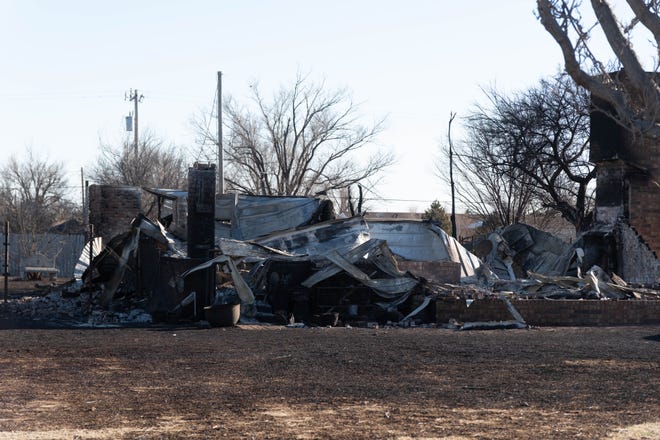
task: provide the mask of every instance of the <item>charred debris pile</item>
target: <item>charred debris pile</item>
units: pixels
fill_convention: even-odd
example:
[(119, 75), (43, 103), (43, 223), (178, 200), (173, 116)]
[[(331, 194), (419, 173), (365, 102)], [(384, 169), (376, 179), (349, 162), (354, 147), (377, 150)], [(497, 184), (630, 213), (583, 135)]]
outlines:
[[(189, 257), (191, 244), (173, 233), (181, 226), (172, 223), (170, 215), (156, 222), (138, 214), (128, 230), (110, 239), (103, 248), (86, 246), (74, 280), (61, 290), (42, 297), (13, 303), (12, 313), (26, 317), (70, 319), (86, 325), (164, 322), (205, 322), (214, 308), (239, 308), (241, 323), (269, 323), (294, 326), (335, 325), (366, 326), (430, 326), (447, 325), (463, 328), (523, 328), (526, 323), (509, 300), (514, 299), (573, 299), (614, 300), (659, 299), (657, 286), (630, 285), (597, 265), (599, 256), (578, 239), (572, 245), (521, 223), (493, 233), (470, 252), (433, 223), (410, 220), (367, 220), (362, 217), (332, 219), (323, 200), (296, 198), (261, 198), (246, 201), (239, 219), (234, 205), (232, 222), (216, 218), (213, 245), (193, 258)], [(510, 319), (496, 322), (439, 323), (437, 309), (443, 297), (471, 301), (493, 297), (505, 303)]]

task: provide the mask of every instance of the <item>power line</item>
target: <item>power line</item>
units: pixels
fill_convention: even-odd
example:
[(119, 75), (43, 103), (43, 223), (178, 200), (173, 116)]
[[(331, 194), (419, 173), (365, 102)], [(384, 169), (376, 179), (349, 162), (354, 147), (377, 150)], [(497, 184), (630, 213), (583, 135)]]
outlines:
[(116, 99), (121, 94), (117, 93), (118, 94), (110, 94), (104, 95), (100, 94), (78, 95), (24, 95), (0, 94), (0, 98), (9, 101), (22, 101), (26, 102), (43, 101), (59, 101), (92, 100)]
[[(121, 91), (81, 91), (75, 92), (57, 91), (55, 92), (0, 92), (0, 98), (8, 100), (39, 101), (37, 100), (81, 100), (104, 99), (115, 99), (123, 94)], [(147, 90), (145, 92), (149, 94), (150, 99), (161, 101), (178, 101), (199, 102), (205, 100), (207, 97), (192, 95), (184, 95), (170, 94), (166, 92), (162, 93)]]

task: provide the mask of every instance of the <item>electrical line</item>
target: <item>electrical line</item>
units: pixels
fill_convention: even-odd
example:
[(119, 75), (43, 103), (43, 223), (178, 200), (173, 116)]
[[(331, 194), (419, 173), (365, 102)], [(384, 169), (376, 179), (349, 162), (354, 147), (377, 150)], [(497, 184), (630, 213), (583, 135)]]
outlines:
[(38, 100), (51, 100), (74, 99), (106, 99), (115, 98), (121, 94), (117, 92), (81, 92), (77, 93), (57, 92), (52, 93), (44, 92), (38, 93), (0, 93), (0, 98), (6, 99), (31, 101)]
[[(0, 98), (8, 100), (31, 101), (48, 100), (82, 100), (105, 99), (115, 99), (123, 94), (123, 92), (115, 91), (101, 91), (97, 92), (92, 91), (88, 92), (33, 92), (35, 93), (27, 92), (23, 93), (5, 92), (7, 93), (0, 92)], [(160, 94), (157, 92), (144, 91), (149, 94), (150, 98), (160, 101), (179, 101), (198, 102), (206, 99), (206, 97), (187, 95), (182, 95)]]

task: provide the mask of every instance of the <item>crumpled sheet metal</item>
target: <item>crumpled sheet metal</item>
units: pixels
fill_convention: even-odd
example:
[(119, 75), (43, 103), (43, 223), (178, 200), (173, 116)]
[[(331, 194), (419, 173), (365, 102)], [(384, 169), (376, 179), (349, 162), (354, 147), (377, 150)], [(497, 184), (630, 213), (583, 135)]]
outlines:
[(475, 275), (475, 271), (481, 264), (479, 258), (465, 249), (460, 243), (433, 223), (410, 220), (369, 220), (369, 237), (386, 241), (390, 250), (395, 254), (408, 260), (419, 261), (453, 261), (461, 264), (461, 277), (467, 277)]
[[(525, 224), (520, 223), (511, 225), (491, 234), (488, 238), (491, 244), (491, 250), (484, 260), (499, 277), (505, 279), (516, 279), (512, 267), (513, 262), (524, 272), (532, 272), (547, 275), (565, 275), (570, 268), (580, 264), (584, 253), (576, 244), (569, 244), (550, 234)], [(522, 273), (518, 275), (524, 278), (526, 274)]]
[[(107, 258), (114, 259), (113, 271), (108, 280), (102, 283), (103, 291), (100, 299), (102, 306), (108, 306), (114, 297), (122, 282), (129, 267), (129, 260), (139, 247), (140, 237), (147, 236), (153, 239), (159, 248), (172, 258), (185, 258), (186, 253), (182, 248), (182, 243), (176, 239), (158, 222), (153, 222), (140, 213), (131, 223), (131, 230), (114, 238), (100, 251), (95, 244), (94, 251), (94, 257), (100, 259), (93, 264), (101, 264)], [(79, 262), (80, 270), (84, 270), (84, 262)], [(86, 251), (88, 256), (90, 246), (86, 246)], [(88, 278), (92, 276), (90, 271)]]
[[(371, 239), (345, 253), (343, 256), (349, 263), (353, 264), (364, 258), (380, 247), (384, 245), (385, 242), (381, 240)], [(322, 268), (307, 279), (302, 282), (302, 285), (306, 287), (312, 287), (320, 282), (333, 276), (341, 272), (342, 268), (335, 264), (329, 264)]]
[[(269, 258), (268, 254), (277, 251), (290, 255), (322, 256), (335, 249), (340, 255), (344, 255), (373, 238), (387, 243), (387, 248), (381, 248), (381, 253), (395, 254), (407, 260), (420, 261), (453, 261), (461, 264), (461, 277), (473, 276), (476, 270), (481, 264), (480, 260), (437, 226), (431, 223), (415, 221), (367, 221), (360, 216), (346, 219), (332, 220), (300, 228), (278, 232), (251, 241), (250, 243), (262, 246), (266, 253), (250, 245), (243, 245), (223, 239), (218, 242), (224, 253), (242, 257)], [(381, 270), (393, 272), (392, 277), (401, 275), (392, 259), (386, 259), (381, 263), (374, 259), (374, 264), (389, 264), (389, 270), (379, 266)]]
[(581, 278), (568, 276), (552, 276), (539, 274), (532, 272), (529, 273), (530, 278), (546, 285), (556, 285), (567, 290), (578, 291), (582, 291), (586, 289), (595, 292), (596, 296), (602, 299), (623, 299), (634, 296), (629, 289), (616, 285), (600, 267), (594, 266), (587, 272), (585, 277)]
[[(116, 268), (110, 279), (104, 284), (104, 288), (100, 299), (102, 306), (108, 306), (112, 300), (124, 277), (130, 257), (138, 248), (141, 234), (152, 238), (171, 254), (181, 256), (180, 251), (177, 250), (177, 246), (174, 240), (171, 236), (159, 222), (155, 223), (140, 213), (131, 223), (131, 230), (127, 233), (123, 240), (114, 251), (109, 245), (102, 251), (106, 251), (108, 255), (113, 255), (116, 260)], [(102, 254), (95, 249), (94, 256)]]
[(327, 252), (333, 250), (343, 253), (369, 240), (369, 229), (365, 220), (360, 217), (353, 217), (348, 219), (330, 220), (302, 228), (279, 232), (252, 241), (258, 244), (290, 253), (301, 255), (303, 254), (311, 256), (322, 255)]
[(126, 240), (122, 244), (121, 253), (116, 255), (117, 261), (117, 266), (109, 281), (105, 285), (100, 300), (102, 306), (106, 307), (110, 304), (124, 276), (130, 256), (135, 252), (139, 244), (140, 228), (132, 228), (128, 234)]
[(287, 252), (256, 243), (247, 241), (243, 241), (231, 239), (222, 238), (218, 240), (218, 247), (222, 254), (236, 258), (244, 258), (248, 261), (258, 261), (273, 257), (292, 257), (290, 258), (297, 257), (298, 255)]
[(357, 267), (344, 258), (335, 251), (331, 251), (325, 255), (328, 260), (346, 272), (352, 277), (375, 291), (380, 296), (389, 300), (394, 300), (398, 298), (403, 294), (410, 292), (419, 282), (415, 279), (403, 276), (395, 278), (386, 278), (372, 279)]
[(85, 244), (74, 269), (74, 277), (76, 280), (81, 281), (84, 273), (90, 265), (90, 260), (99, 255), (103, 249), (101, 237), (96, 237), (90, 241)]
[(158, 221), (153, 222), (141, 213), (132, 222), (132, 227), (140, 229), (142, 235), (148, 236), (167, 247), (167, 255), (175, 258), (185, 258), (187, 255), (186, 243), (177, 238), (172, 234)]
[[(194, 271), (209, 267), (218, 262), (223, 262), (237, 258), (242, 258), (247, 261), (280, 260), (300, 261), (311, 260), (319, 264), (326, 264), (301, 284), (306, 287), (312, 287), (322, 281), (344, 271), (363, 284), (373, 289), (377, 295), (389, 302), (399, 300), (410, 292), (418, 284), (417, 280), (398, 270), (394, 257), (383, 240), (371, 239), (355, 247), (341, 250), (331, 249), (322, 254), (306, 255), (293, 254), (256, 243), (222, 239), (220, 244), (223, 255), (202, 264), (182, 274), (182, 278)], [(353, 264), (361, 260), (369, 261), (391, 278), (383, 278), (373, 279)], [(349, 227), (346, 231), (354, 230)]]
[(276, 197), (239, 195), (232, 192), (216, 198), (216, 216), (217, 220), (231, 221), (231, 238), (242, 240), (252, 240), (279, 231), (291, 229), (313, 222), (320, 217), (319, 212), (328, 201), (318, 197)]
[(252, 304), (256, 301), (254, 295), (251, 289), (247, 283), (243, 278), (240, 272), (232, 258), (226, 255), (222, 255), (207, 261), (184, 272), (179, 277), (184, 278), (190, 274), (200, 270), (206, 269), (211, 267), (218, 263), (223, 263), (227, 264), (235, 288), (243, 304)]

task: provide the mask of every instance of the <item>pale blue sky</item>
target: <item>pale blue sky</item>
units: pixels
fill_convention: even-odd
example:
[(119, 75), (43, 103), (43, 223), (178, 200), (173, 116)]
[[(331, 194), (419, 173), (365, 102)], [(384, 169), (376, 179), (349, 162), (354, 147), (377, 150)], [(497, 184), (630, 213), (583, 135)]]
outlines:
[(435, 198), (448, 202), (449, 191), (434, 174), (433, 163), (445, 134), (450, 110), (463, 115), (474, 101), (482, 98), (480, 87), (495, 84), (506, 91), (531, 85), (541, 77), (554, 73), (562, 64), (560, 51), (533, 15), (534, 0), (410, 1), (367, 0), (303, 1), (292, 0), (270, 1), (60, 1), (0, 0), (0, 107), (2, 164), (11, 153), (20, 156), (29, 145), (35, 152), (65, 162), (71, 186), (80, 184), (80, 167), (90, 168), (98, 154), (99, 137), (109, 140), (123, 137), (123, 123), (133, 104), (124, 101), (124, 93), (134, 87), (146, 96), (140, 107), (140, 125), (177, 144), (191, 146), (193, 137), (188, 121), (193, 113), (212, 105), (217, 70), (223, 71), (223, 92), (240, 100), (247, 94), (249, 81), (258, 80), (266, 96), (281, 84), (290, 82), (300, 70), (333, 86), (349, 88), (360, 105), (366, 123), (387, 116), (386, 128), (380, 137), (377, 147), (393, 151), (398, 160), (377, 189), (384, 198), (403, 201), (369, 204), (375, 210), (424, 209)]

